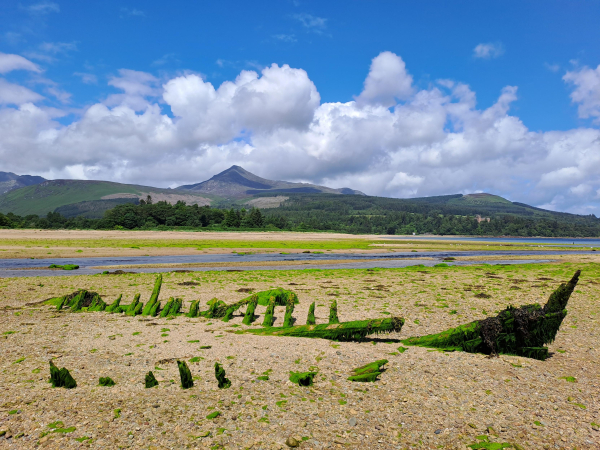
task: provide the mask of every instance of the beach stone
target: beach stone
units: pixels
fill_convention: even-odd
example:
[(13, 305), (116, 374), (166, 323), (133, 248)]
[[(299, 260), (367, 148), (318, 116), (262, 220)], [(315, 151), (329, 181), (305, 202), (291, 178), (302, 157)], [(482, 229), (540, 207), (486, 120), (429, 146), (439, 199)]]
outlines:
[(357, 419), (355, 417), (351, 417), (353, 418), (350, 418), (348, 422), (350, 426), (356, 426), (357, 424)]
[(290, 436), (291, 437), (288, 437), (286, 441), (286, 445), (289, 447), (299, 447), (299, 442), (294, 438)]

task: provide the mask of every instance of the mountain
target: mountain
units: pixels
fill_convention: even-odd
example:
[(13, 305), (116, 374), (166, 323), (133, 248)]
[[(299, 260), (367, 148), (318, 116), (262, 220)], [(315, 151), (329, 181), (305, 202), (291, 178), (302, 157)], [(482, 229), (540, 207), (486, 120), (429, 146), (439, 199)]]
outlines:
[(42, 177), (38, 176), (24, 175), (19, 175), (9, 172), (0, 172), (0, 194), (3, 194), (12, 190), (18, 189), (26, 186), (35, 185), (47, 181)]
[(42, 215), (55, 211), (67, 217), (80, 215), (90, 218), (97, 218), (102, 217), (105, 211), (112, 208), (118, 204), (130, 202), (136, 203), (150, 194), (154, 202), (163, 201), (174, 203), (181, 200), (189, 204), (207, 205), (211, 203), (211, 199), (204, 195), (190, 191), (184, 191), (102, 181), (84, 180), (52, 180), (10, 191), (0, 196), (0, 212), (5, 213), (11, 212), (23, 216), (31, 214)]
[(181, 186), (176, 189), (179, 189), (208, 194), (229, 199), (250, 197), (262, 194), (315, 194), (320, 193), (354, 195), (366, 195), (359, 191), (348, 188), (333, 189), (328, 187), (305, 183), (296, 183), (284, 181), (277, 181), (265, 179), (251, 173), (239, 166), (235, 165), (205, 181), (200, 183)]

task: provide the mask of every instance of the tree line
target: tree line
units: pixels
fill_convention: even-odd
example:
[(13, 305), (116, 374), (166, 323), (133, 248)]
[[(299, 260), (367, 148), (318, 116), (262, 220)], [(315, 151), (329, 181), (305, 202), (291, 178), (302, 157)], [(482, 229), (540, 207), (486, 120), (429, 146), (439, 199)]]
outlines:
[[(407, 211), (396, 208), (388, 210), (380, 206), (374, 207), (371, 203), (366, 209), (356, 209), (340, 201), (342, 196), (336, 196), (338, 201), (324, 199), (313, 202), (287, 202), (279, 208), (267, 209), (231, 207), (221, 208), (207, 206), (189, 205), (181, 201), (173, 205), (163, 201), (154, 203), (150, 197), (136, 204), (128, 203), (119, 205), (107, 211), (102, 219), (90, 219), (83, 217), (66, 218), (57, 212), (48, 213), (45, 218), (36, 215), (20, 216), (10, 213), (5, 215), (0, 213), (0, 228), (89, 229), (166, 230), (170, 229), (219, 230), (273, 230), (341, 232), (355, 234), (393, 234), (404, 235), (429, 233), (443, 235), (494, 235), (560, 237), (600, 237), (600, 219), (590, 216), (559, 215), (541, 218), (533, 216), (525, 217), (509, 214), (494, 214), (489, 222), (485, 221), (479, 223), (473, 215), (450, 214), (451, 207), (440, 208), (429, 205), (414, 206)], [(360, 202), (361, 198), (351, 200)]]

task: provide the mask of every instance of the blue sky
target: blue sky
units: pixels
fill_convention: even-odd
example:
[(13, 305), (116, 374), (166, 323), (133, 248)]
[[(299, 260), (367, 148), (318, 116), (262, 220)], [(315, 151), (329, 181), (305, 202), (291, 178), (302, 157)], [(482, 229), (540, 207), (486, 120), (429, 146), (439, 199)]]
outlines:
[[(97, 178), (174, 187), (182, 183), (198, 182), (235, 163), (266, 177), (310, 181), (357, 188), (371, 194), (402, 197), (461, 192), (489, 191), (538, 206), (584, 213), (600, 213), (600, 171), (590, 169), (599, 156), (598, 129), (600, 113), (600, 2), (585, 1), (468, 1), (346, 1), (196, 2), (36, 1), (4, 3), (0, 10), (0, 75), (0, 121), (12, 135), (0, 142), (4, 170), (54, 177)], [(255, 71), (254, 85), (237, 84), (235, 101), (217, 90), (225, 82), (234, 82), (243, 71)], [(117, 131), (113, 121), (122, 120)]]

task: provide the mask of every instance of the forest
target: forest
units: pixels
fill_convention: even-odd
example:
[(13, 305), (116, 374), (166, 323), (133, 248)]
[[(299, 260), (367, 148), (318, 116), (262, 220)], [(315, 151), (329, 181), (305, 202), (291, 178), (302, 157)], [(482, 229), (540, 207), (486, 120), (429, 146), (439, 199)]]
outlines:
[[(529, 207), (534, 213), (522, 215), (511, 212), (496, 211), (480, 206), (476, 209), (433, 202), (407, 203), (402, 207), (390, 207), (389, 201), (378, 204), (357, 196), (335, 196), (331, 198), (299, 196), (291, 199), (278, 208), (264, 209), (252, 208), (248, 209), (238, 206), (226, 208), (192, 205), (179, 202), (173, 205), (165, 202), (153, 203), (150, 197), (136, 204), (132, 203), (121, 204), (107, 211), (102, 219), (91, 219), (80, 217), (67, 218), (56, 212), (49, 212), (46, 217), (31, 215), (22, 217), (11, 213), (5, 215), (0, 213), (0, 228), (70, 229), (184, 230), (272, 230), (341, 232), (355, 234), (411, 234), (521, 236), (564, 237), (600, 237), (600, 220), (594, 216), (581, 216), (559, 213), (536, 215), (535, 208)], [(489, 215), (491, 220), (478, 222), (474, 213), (477, 209)]]

